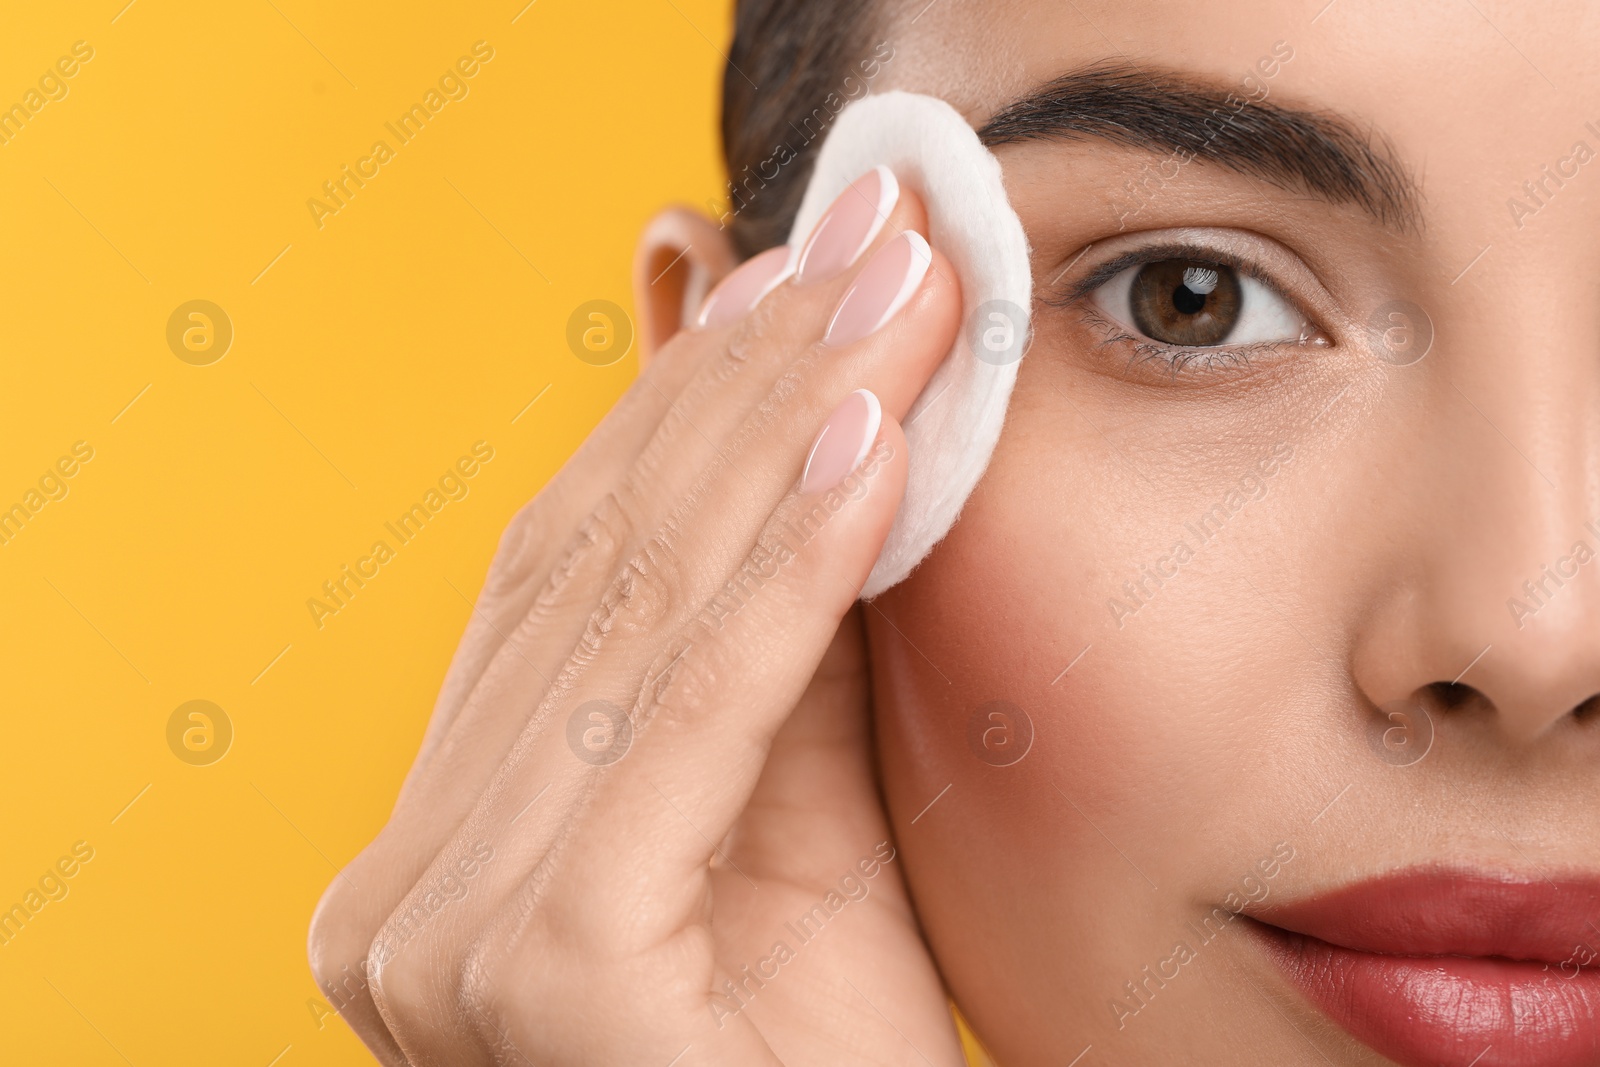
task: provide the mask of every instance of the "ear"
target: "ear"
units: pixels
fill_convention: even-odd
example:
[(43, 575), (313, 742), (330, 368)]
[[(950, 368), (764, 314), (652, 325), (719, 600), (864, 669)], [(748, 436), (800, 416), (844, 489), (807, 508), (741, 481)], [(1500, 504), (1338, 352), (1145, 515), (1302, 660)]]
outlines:
[(704, 215), (686, 207), (670, 207), (653, 217), (642, 230), (633, 263), (634, 304), (640, 319), (641, 363), (656, 351), (681, 328), (693, 321), (708, 292), (740, 262), (728, 232)]

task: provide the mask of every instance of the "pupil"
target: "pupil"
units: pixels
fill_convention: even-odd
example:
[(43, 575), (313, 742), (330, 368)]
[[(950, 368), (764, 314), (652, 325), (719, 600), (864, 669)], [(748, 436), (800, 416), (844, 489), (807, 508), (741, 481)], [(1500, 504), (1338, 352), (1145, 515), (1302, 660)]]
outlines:
[(1177, 310), (1185, 315), (1193, 315), (1199, 312), (1206, 306), (1206, 295), (1193, 292), (1186, 284), (1180, 284), (1174, 290), (1172, 296), (1173, 303)]
[(1242, 293), (1237, 274), (1232, 268), (1220, 264), (1191, 259), (1167, 259), (1148, 263), (1139, 269), (1130, 285), (1129, 300), (1133, 326), (1147, 337), (1162, 343), (1189, 346), (1212, 346), (1224, 343), (1239, 322), (1242, 310)]

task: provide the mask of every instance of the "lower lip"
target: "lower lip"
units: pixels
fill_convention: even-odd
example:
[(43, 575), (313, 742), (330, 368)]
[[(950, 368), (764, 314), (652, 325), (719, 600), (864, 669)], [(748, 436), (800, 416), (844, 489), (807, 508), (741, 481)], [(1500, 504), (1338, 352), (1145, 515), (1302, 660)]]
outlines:
[(1407, 1067), (1593, 1067), (1600, 1064), (1600, 971), (1554, 964), (1483, 957), (1390, 955), (1349, 949), (1261, 923), (1255, 928), (1263, 933), (1279, 966), (1313, 1003), (1348, 1032), (1384, 1056)]

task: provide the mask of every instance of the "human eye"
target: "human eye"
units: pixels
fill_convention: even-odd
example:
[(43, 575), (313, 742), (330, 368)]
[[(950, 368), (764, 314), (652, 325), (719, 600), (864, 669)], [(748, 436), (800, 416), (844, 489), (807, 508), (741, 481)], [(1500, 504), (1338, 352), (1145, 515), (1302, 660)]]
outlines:
[(1094, 268), (1051, 303), (1080, 306), (1100, 337), (1100, 347), (1126, 352), (1132, 365), (1151, 364), (1175, 377), (1179, 372), (1210, 372), (1247, 367), (1257, 358), (1330, 343), (1325, 333), (1284, 290), (1290, 286), (1274, 281), (1268, 269), (1237, 250), (1192, 243), (1163, 243), (1132, 249)]

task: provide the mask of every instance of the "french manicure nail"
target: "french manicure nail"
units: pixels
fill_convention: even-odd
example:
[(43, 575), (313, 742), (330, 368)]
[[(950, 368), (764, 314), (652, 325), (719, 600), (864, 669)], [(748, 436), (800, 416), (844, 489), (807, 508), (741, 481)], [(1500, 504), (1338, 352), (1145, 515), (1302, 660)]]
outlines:
[(856, 180), (840, 194), (819, 221), (804, 245), (797, 264), (796, 279), (799, 284), (809, 284), (834, 278), (850, 267), (875, 238), (898, 200), (899, 184), (892, 171), (880, 164)]
[(697, 318), (697, 326), (703, 328), (718, 328), (735, 322), (752, 310), (770, 292), (789, 277), (790, 247), (778, 246), (752, 257), (726, 276), (706, 298)]
[(806, 461), (800, 484), (801, 494), (819, 492), (833, 488), (860, 465), (877, 436), (881, 421), (881, 406), (877, 397), (870, 390), (858, 389), (849, 395), (831, 414), (816, 437)]
[(856, 278), (841, 300), (830, 321), (823, 340), (824, 345), (837, 347), (854, 343), (881, 328), (905, 305), (921, 283), (931, 262), (931, 252), (925, 239), (915, 231), (907, 230), (878, 250)]

